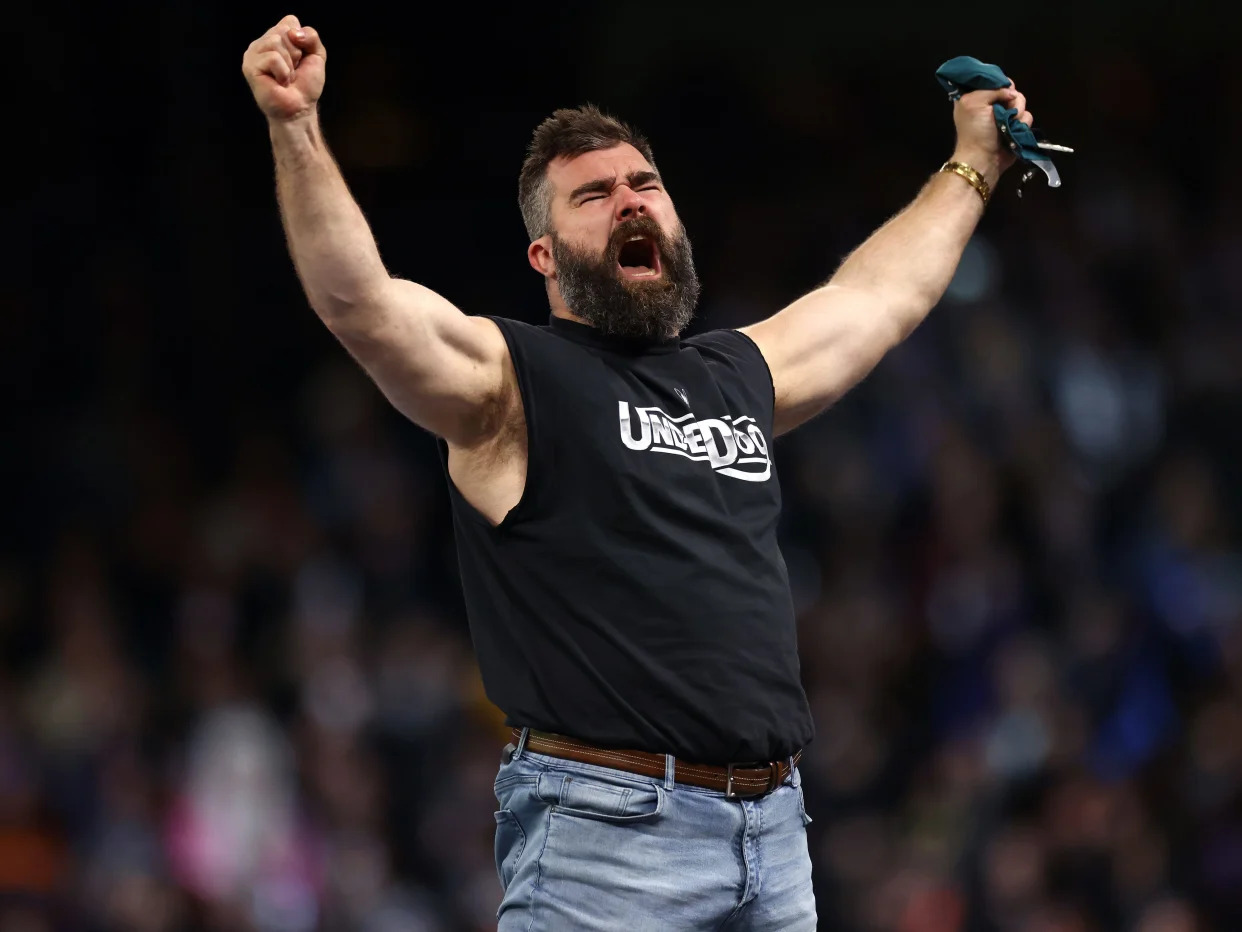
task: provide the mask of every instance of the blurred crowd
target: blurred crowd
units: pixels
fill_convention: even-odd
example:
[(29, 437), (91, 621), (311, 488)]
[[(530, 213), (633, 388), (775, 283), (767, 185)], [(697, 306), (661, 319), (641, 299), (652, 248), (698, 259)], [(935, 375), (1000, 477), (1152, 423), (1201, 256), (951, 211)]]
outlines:
[[(282, 251), (261, 121), (247, 110), (244, 87), (213, 78), (178, 89), (215, 115), (207, 127), (109, 114), (116, 133), (97, 165), (54, 144), (16, 211), (32, 232), (12, 253), (30, 273), (5, 282), (0, 364), (11, 390), (0, 469), (8, 499), (0, 519), (0, 922), (5, 932), (338, 932), (464, 932), (492, 928), (500, 893), (493, 860), (492, 781), (506, 737), (478, 679), (463, 614), (443, 478), (431, 439), (395, 414), (306, 308)], [(803, 671), (819, 734), (802, 761), (821, 928), (883, 932), (1202, 932), (1242, 928), (1242, 278), (1242, 193), (1227, 130), (1184, 163), (1185, 141), (1212, 104), (1181, 92), (1238, 79), (1201, 61), (1170, 82), (1138, 54), (1078, 65), (1072, 81), (1031, 65), (1030, 108), (1081, 154), (1061, 161), (1065, 189), (1003, 187), (933, 317), (836, 408), (775, 446), (786, 506), (782, 534), (798, 612)], [(928, 69), (890, 74), (893, 93), (926, 92), (901, 128), (832, 67), (749, 81), (710, 57), (658, 62), (603, 102), (646, 129), (696, 247), (706, 295), (695, 329), (746, 324), (828, 277), (839, 258), (915, 191), (952, 142)], [(469, 309), (539, 320), (545, 315), (512, 200), (523, 143), (542, 113), (503, 95), (469, 120), (415, 101), (391, 52), (358, 43), (334, 59), (328, 131), (395, 273), (423, 279)], [(250, 37), (220, 24), (187, 65), (243, 49)], [(598, 93), (587, 74), (559, 94)], [(712, 141), (736, 143), (727, 160), (710, 155)], [(710, 108), (728, 98), (727, 126)], [(1073, 83), (1093, 90), (1074, 108)]]

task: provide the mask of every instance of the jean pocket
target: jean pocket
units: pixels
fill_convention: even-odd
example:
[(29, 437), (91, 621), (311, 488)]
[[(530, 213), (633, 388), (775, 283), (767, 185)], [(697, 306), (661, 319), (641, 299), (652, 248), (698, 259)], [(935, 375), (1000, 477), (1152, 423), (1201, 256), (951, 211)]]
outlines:
[(624, 823), (655, 819), (662, 813), (665, 802), (665, 791), (654, 783), (611, 781), (591, 778), (578, 774), (546, 772), (539, 778), (538, 793), (539, 797), (552, 806), (555, 812), (614, 823)]
[(514, 875), (518, 861), (523, 853), (526, 841), (525, 833), (513, 812), (507, 808), (495, 812), (496, 828), (494, 847), (496, 870), (503, 889), (507, 889)]

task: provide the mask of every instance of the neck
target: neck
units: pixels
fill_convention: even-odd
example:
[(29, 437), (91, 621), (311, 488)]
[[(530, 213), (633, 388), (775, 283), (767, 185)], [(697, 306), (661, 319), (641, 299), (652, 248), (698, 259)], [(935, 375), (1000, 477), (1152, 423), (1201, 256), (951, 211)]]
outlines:
[(558, 308), (554, 306), (551, 310), (553, 316), (563, 319), (568, 320), (590, 326), (594, 326), (580, 316), (576, 315), (564, 308)]
[(588, 321), (571, 311), (564, 302), (554, 281), (549, 280), (547, 292), (551, 312), (553, 316), (590, 326)]

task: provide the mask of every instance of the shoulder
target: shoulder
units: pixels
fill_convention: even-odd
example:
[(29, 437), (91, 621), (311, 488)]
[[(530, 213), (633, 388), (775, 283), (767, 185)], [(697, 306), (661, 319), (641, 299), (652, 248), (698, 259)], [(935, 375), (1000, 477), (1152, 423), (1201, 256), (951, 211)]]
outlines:
[(518, 319), (496, 316), (483, 317), (500, 332), (511, 351), (527, 348), (533, 351), (543, 351), (567, 348), (572, 349), (576, 348), (576, 344), (562, 338), (547, 324), (533, 324)]
[(708, 364), (735, 371), (747, 381), (762, 384), (767, 391), (774, 393), (770, 369), (760, 349), (753, 339), (740, 330), (728, 329), (717, 329), (683, 340), (683, 346), (696, 349)]
[(505, 348), (513, 364), (520, 372), (527, 368), (535, 370), (541, 368), (539, 364), (551, 352), (555, 352), (556, 347), (561, 341), (555, 339), (548, 327), (531, 324), (517, 319), (490, 315), (479, 317), (480, 322), (497, 334), (496, 338)]
[(477, 319), (493, 326), (507, 339), (511, 337), (528, 338), (537, 334), (546, 329), (517, 319), (492, 315), (480, 315)]
[(724, 361), (733, 361), (741, 365), (751, 365), (764, 362), (756, 342), (741, 331), (732, 329), (717, 329), (693, 336), (683, 341), (683, 345), (697, 349), (702, 355), (718, 358)]

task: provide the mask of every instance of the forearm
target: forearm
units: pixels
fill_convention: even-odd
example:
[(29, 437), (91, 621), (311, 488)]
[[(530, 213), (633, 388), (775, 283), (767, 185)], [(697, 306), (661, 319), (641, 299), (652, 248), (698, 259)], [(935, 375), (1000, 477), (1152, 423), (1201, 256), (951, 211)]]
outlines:
[[(937, 172), (903, 211), (891, 219), (854, 251), (826, 283), (765, 320), (744, 329), (760, 349), (773, 377), (778, 435), (816, 415), (862, 379), (896, 343), (901, 341), (921, 322), (947, 289), (965, 248), (985, 208), (980, 194), (963, 176)], [(993, 107), (997, 104), (1014, 107), (1028, 127), (1034, 119), (1025, 109), (1025, 98), (1011, 86), (991, 91), (972, 91), (953, 103), (957, 142), (952, 160), (971, 166), (994, 189), (1001, 175), (1015, 160), (999, 142)]]
[(277, 194), (281, 216), (293, 262), (312, 307), (329, 324), (368, 302), (390, 282), (367, 221), (350, 192), (324, 140), (316, 115), (312, 112), (308, 117), (290, 121), (271, 121), (269, 125), (276, 170)]
[(875, 232), (847, 258), (827, 284), (867, 295), (891, 315), (898, 332), (903, 338), (917, 326), (940, 299), (951, 280), (965, 248), (982, 215), (984, 205), (977, 191), (961, 177), (949, 173), (936, 173), (914, 200)]

